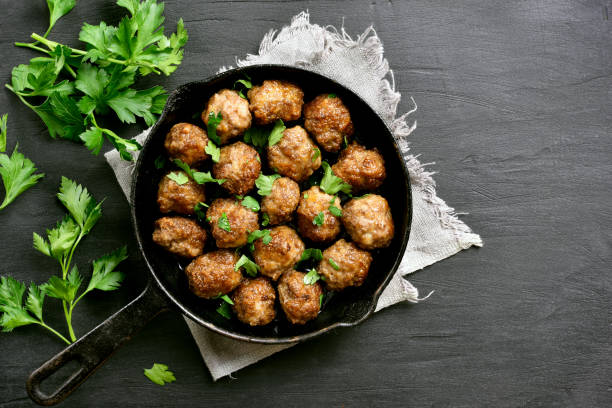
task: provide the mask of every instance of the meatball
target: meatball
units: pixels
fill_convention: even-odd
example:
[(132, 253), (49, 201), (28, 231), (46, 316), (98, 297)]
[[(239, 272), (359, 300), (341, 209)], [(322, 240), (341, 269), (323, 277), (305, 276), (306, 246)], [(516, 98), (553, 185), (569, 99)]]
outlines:
[[(159, 183), (157, 202), (162, 213), (176, 212), (182, 214), (190, 215), (194, 214), (194, 207), (200, 202), (205, 202), (205, 193), (204, 186), (197, 183), (190, 178), (187, 183), (180, 185), (166, 175)], [(176, 173), (182, 173), (187, 176), (186, 172), (178, 171)]]
[(278, 287), (279, 300), (282, 308), (288, 320), (294, 324), (303, 324), (310, 320), (316, 318), (320, 310), (320, 297), (323, 293), (321, 285), (317, 282), (313, 284), (305, 284), (304, 279), (305, 273), (293, 270), (290, 270), (282, 275), (279, 282)]
[(265, 80), (262, 85), (252, 87), (248, 92), (248, 97), (250, 101), (250, 109), (257, 124), (263, 125), (272, 123), (279, 119), (286, 121), (294, 121), (300, 118), (303, 104), (303, 92), (298, 86), (286, 81), (274, 80)]
[(220, 248), (232, 248), (239, 247), (247, 243), (247, 239), (250, 232), (259, 229), (257, 213), (248, 209), (235, 200), (228, 198), (223, 198), (214, 200), (207, 211), (207, 219), (211, 226), (211, 232), (216, 244)]
[(360, 286), (364, 281), (367, 276), (370, 265), (372, 261), (372, 257), (370, 253), (357, 247), (354, 243), (340, 239), (335, 243), (323, 252), (323, 257), (318, 266), (318, 272), (325, 277), (325, 282), (328, 289), (336, 291), (351, 286)]
[(254, 148), (242, 142), (235, 143), (221, 148), (220, 153), (219, 161), (213, 165), (212, 171), (215, 178), (227, 180), (222, 185), (230, 194), (243, 195), (252, 189), (260, 173), (261, 165), (259, 155)]
[(179, 159), (189, 165), (193, 165), (205, 160), (210, 156), (204, 151), (208, 143), (208, 139), (206, 131), (199, 127), (188, 123), (179, 123), (172, 126), (165, 139), (164, 146), (171, 159)]
[(285, 226), (281, 226), (270, 229), (271, 241), (266, 245), (261, 238), (255, 241), (253, 254), (254, 260), (260, 267), (261, 274), (269, 277), (273, 280), (277, 280), (282, 273), (293, 268), (293, 267), (300, 259), (305, 248), (304, 244), (298, 235), (292, 228)]
[(332, 166), (332, 170), (335, 175), (341, 178), (352, 187), (352, 191), (369, 190), (373, 190), (381, 186), (384, 181), (386, 176), (385, 163), (383, 157), (376, 149), (368, 150), (364, 147), (356, 143), (353, 143), (341, 152), (337, 163)]
[(390, 208), (386, 199), (379, 195), (373, 194), (369, 194), (363, 197), (350, 200), (344, 207), (342, 221), (348, 233), (356, 244), (365, 249), (372, 249), (386, 247), (390, 244), (394, 234), (394, 225)]
[(316, 145), (309, 137), (306, 131), (300, 125), (284, 130), (282, 139), (276, 144), (267, 148), (269, 166), (274, 169), (283, 176), (289, 177), (299, 183), (307, 179), (317, 169), (321, 166), (321, 156)]
[(222, 294), (226, 294), (230, 292), (239, 285), (242, 279), (242, 275), (240, 271), (235, 269), (235, 265), (238, 260), (238, 256), (234, 251), (226, 250), (219, 250), (207, 253), (195, 259), (184, 269), (187, 277), (190, 290), (197, 296), (208, 299), (216, 297)]
[(249, 104), (247, 100), (241, 97), (235, 90), (223, 89), (212, 96), (209, 100), (206, 108), (202, 114), (202, 119), (207, 126), (209, 122), (209, 116), (212, 112), (216, 115), (220, 113), (222, 118), (221, 122), (216, 126), (216, 134), (220, 137), (221, 144), (225, 144), (230, 140), (237, 137), (245, 132), (251, 125), (252, 118), (249, 109)]
[(164, 217), (155, 221), (155, 228), (153, 234), (153, 241), (170, 252), (185, 258), (193, 258), (202, 254), (206, 239), (206, 231), (194, 221), (183, 217), (175, 217)]
[(339, 98), (330, 94), (323, 94), (318, 96), (304, 106), (304, 125), (308, 132), (314, 136), (318, 144), (325, 150), (329, 152), (336, 152), (340, 150), (344, 139), (352, 136), (354, 129), (350, 114), (347, 108)]
[(275, 225), (290, 221), (293, 213), (296, 209), (300, 198), (300, 190), (298, 184), (290, 178), (282, 177), (275, 180), (272, 187), (271, 194), (263, 198), (261, 204), (261, 211), (269, 216), (269, 224)]
[(259, 277), (254, 279), (245, 279), (232, 294), (232, 298), (234, 303), (233, 309), (238, 319), (242, 322), (251, 326), (260, 326), (268, 324), (274, 319), (276, 314), (275, 307), (276, 292), (271, 283), (263, 277)]
[[(341, 223), (340, 218), (335, 216), (329, 211), (329, 207), (333, 205), (341, 210), (340, 198), (325, 193), (317, 186), (313, 186), (302, 195), (297, 211), (297, 223), (300, 234), (304, 237), (316, 242), (327, 242), (332, 240), (340, 233), (341, 227)], [(319, 219), (322, 212), (323, 220)]]

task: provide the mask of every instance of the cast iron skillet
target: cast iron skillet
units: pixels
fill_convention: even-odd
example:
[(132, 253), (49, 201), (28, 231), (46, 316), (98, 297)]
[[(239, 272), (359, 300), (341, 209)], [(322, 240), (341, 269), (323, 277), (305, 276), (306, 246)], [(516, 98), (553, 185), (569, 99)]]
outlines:
[[(194, 82), (181, 86), (171, 94), (159, 120), (153, 128), (136, 164), (132, 189), (132, 219), (138, 245), (146, 263), (150, 278), (146, 288), (136, 299), (33, 372), (27, 382), (27, 391), (35, 402), (42, 405), (53, 405), (63, 400), (103, 363), (117, 348), (127, 341), (152, 318), (162, 311), (174, 308), (199, 324), (222, 335), (244, 341), (267, 344), (294, 343), (315, 337), (338, 327), (352, 326), (361, 322), (373, 313), (379, 296), (398, 267), (408, 240), (412, 213), (409, 177), (397, 145), (385, 123), (359, 96), (331, 79), (315, 73), (293, 67), (273, 65), (258, 65), (226, 71), (207, 80)], [(215, 312), (216, 303), (198, 298), (189, 292), (180, 266), (177, 261), (154, 244), (151, 238), (154, 220), (160, 217), (156, 203), (157, 184), (165, 171), (156, 169), (154, 160), (164, 154), (163, 142), (166, 134), (173, 124), (184, 121), (202, 125), (199, 116), (210, 96), (222, 88), (232, 88), (235, 81), (244, 78), (246, 73), (255, 84), (266, 79), (286, 79), (298, 84), (305, 92), (306, 101), (323, 92), (336, 93), (349, 108), (356, 130), (356, 139), (367, 147), (376, 147), (386, 160), (387, 179), (379, 192), (389, 201), (395, 224), (395, 235), (390, 247), (375, 252), (369, 275), (362, 287), (347, 289), (336, 294), (327, 300), (319, 317), (303, 326), (290, 325), (281, 317), (268, 326), (256, 328), (246, 326), (235, 319), (227, 320)], [(49, 394), (41, 390), (42, 381), (74, 359), (80, 367), (58, 389)]]

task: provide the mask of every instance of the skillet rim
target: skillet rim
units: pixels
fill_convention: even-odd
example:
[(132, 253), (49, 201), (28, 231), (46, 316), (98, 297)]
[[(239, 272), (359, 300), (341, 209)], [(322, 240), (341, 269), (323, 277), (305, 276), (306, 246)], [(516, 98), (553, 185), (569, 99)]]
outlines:
[(379, 297), (392, 279), (400, 264), (410, 236), (413, 213), (413, 204), (410, 177), (399, 147), (396, 140), (384, 119), (362, 98), (353, 91), (331, 78), (317, 72), (293, 66), (280, 64), (255, 64), (231, 69), (197, 81), (192, 81), (179, 86), (170, 93), (163, 110), (154, 126), (149, 130), (149, 135), (154, 134), (169, 111), (169, 107), (177, 98), (183, 89), (187, 89), (196, 85), (202, 85), (234, 75), (248, 69), (279, 69), (316, 76), (331, 82), (345, 93), (365, 105), (383, 124), (387, 138), (391, 140), (394, 149), (400, 160), (404, 185), (408, 193), (409, 201), (407, 207), (409, 213), (405, 221), (405, 232), (402, 238), (401, 245), (391, 268), (387, 270), (385, 278), (370, 298), (371, 305), (368, 309), (359, 319), (348, 321), (338, 321), (318, 330), (294, 336), (278, 337), (265, 337), (246, 335), (220, 327), (192, 312), (166, 288), (157, 275), (149, 260), (143, 244), (143, 238), (137, 222), (137, 210), (135, 204), (137, 183), (143, 162), (143, 154), (150, 144), (150, 137), (144, 142), (136, 163), (131, 183), (130, 204), (131, 221), (134, 229), (138, 248), (147, 266), (150, 284), (152, 275), (155, 287), (163, 293), (166, 298), (186, 316), (201, 326), (227, 337), (252, 343), (269, 344), (287, 344), (301, 342), (321, 335), (339, 327), (351, 327), (360, 324), (374, 313)]

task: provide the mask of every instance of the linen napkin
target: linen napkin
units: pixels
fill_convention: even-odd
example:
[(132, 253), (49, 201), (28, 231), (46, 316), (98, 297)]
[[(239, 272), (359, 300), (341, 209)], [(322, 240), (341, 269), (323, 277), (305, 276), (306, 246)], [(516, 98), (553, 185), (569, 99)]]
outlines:
[[(283, 28), (278, 32), (272, 30), (263, 37), (258, 54), (249, 54), (243, 59), (235, 61), (238, 66), (267, 63), (271, 64), (294, 65), (323, 74), (334, 79), (359, 95), (383, 117), (397, 139), (408, 168), (412, 182), (413, 218), (410, 239), (400, 267), (378, 301), (376, 311), (402, 301), (417, 303), (420, 299), (418, 291), (404, 276), (470, 247), (483, 245), (480, 236), (473, 233), (467, 225), (458, 219), (453, 209), (437, 196), (432, 173), (426, 170), (409, 148), (408, 137), (416, 127), (416, 121), (410, 124), (406, 121), (416, 109), (416, 103), (412, 110), (396, 117), (396, 111), (401, 96), (395, 89), (393, 74), (384, 56), (382, 42), (371, 26), (355, 39), (351, 38), (342, 27), (340, 31), (330, 26), (324, 27), (310, 23), (308, 12), (303, 12), (293, 17), (290, 25)], [(249, 343), (227, 338), (210, 331), (185, 318), (214, 381), (295, 344), (283, 345), (265, 345)], [(133, 166), (121, 160), (117, 150), (104, 154), (129, 200)], [(147, 138), (148, 130), (136, 137), (142, 143)]]

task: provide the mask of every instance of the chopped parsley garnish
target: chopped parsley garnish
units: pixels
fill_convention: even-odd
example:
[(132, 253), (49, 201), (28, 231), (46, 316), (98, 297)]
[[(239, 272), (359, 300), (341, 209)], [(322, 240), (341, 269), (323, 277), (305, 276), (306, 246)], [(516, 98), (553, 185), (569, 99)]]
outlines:
[(269, 225), (270, 221), (269, 216), (267, 213), (263, 213), (262, 220), (262, 226), (266, 226)]
[(318, 226), (322, 226), (324, 223), (325, 217), (323, 212), (321, 212), (315, 216), (312, 222), (314, 225)]
[[(245, 87), (243, 88), (250, 89), (252, 88), (252, 84), (250, 80), (245, 79), (242, 79), (235, 81), (233, 88), (234, 87), (235, 90), (239, 85), (241, 85)], [(246, 99), (246, 97), (241, 88), (238, 92), (241, 97), (245, 99)]]
[(272, 238), (270, 234), (270, 230), (266, 229), (262, 230), (257, 230), (250, 233), (247, 239), (248, 244), (255, 242), (254, 241), (258, 239), (262, 239), (262, 241), (265, 245), (269, 244)]
[(216, 131), (217, 127), (221, 122), (223, 118), (221, 112), (220, 112), (215, 115), (215, 112), (210, 112), (208, 119), (207, 130), (208, 137), (217, 145), (220, 145), (221, 143), (220, 137), (217, 135)]
[(336, 94), (334, 93), (330, 93), (329, 95), (328, 93), (328, 98), (336, 98)]
[(347, 194), (351, 194), (351, 186), (340, 178), (334, 175), (330, 165), (327, 162), (323, 161), (322, 166), (324, 169), (324, 175), (320, 183), (320, 188), (328, 194), (334, 195), (341, 191)]
[(266, 196), (270, 195), (272, 190), (273, 184), (275, 180), (281, 177), (281, 176), (277, 174), (266, 176), (261, 173), (257, 179), (256, 178), (255, 184), (258, 189), (257, 193), (261, 196)]
[(244, 268), (247, 274), (253, 277), (255, 277), (260, 269), (258, 265), (247, 257), (246, 255), (242, 255), (234, 267), (235, 271), (238, 271), (241, 267)]
[(304, 284), (311, 285), (312, 285), (321, 279), (322, 279), (321, 275), (319, 275), (315, 268), (311, 269), (310, 269), (303, 279)]
[(319, 298), (319, 306), (321, 309), (323, 301), (324, 298), (324, 294), (322, 293)]
[(309, 197), (308, 193), (304, 193), (303, 197), (305, 198), (303, 199), (308, 199)]
[(220, 294), (216, 296), (215, 299), (221, 299), (227, 303), (231, 305), (234, 305), (234, 303), (230, 297), (226, 294), (218, 293)]
[(231, 319), (232, 315), (232, 313), (231, 308), (229, 304), (225, 302), (223, 302), (216, 310), (216, 312), (220, 314), (222, 316), (227, 319)]
[(282, 139), (283, 135), (283, 133), (286, 129), (286, 127), (281, 119), (280, 119), (276, 121), (272, 130), (269, 137), (268, 144), (269, 146), (273, 146), (277, 144)]
[(217, 223), (219, 228), (228, 232), (231, 232), (231, 228), (230, 223), (228, 219), (227, 214), (224, 212), (223, 212)]
[(340, 268), (338, 264), (331, 258), (328, 258), (328, 261), (331, 266), (336, 270), (340, 270)]
[(345, 135), (343, 139), (344, 143), (344, 146), (345, 148), (348, 147), (348, 141), (346, 136)]
[(330, 213), (336, 217), (342, 217), (342, 210), (334, 205), (330, 205), (329, 210)]
[(174, 162), (177, 166), (186, 172), (196, 183), (201, 184), (212, 182), (218, 183), (220, 185), (222, 184), (227, 180), (223, 179), (216, 179), (212, 176), (210, 172), (199, 172), (195, 171), (188, 165), (179, 159), (175, 159)]
[(302, 262), (311, 259), (315, 259), (313, 260), (320, 261), (322, 258), (322, 252), (320, 249), (314, 248), (310, 248), (304, 250), (300, 259), (299, 262)]
[(260, 210), (260, 206), (257, 200), (254, 198), (250, 196), (246, 196), (242, 199), (241, 203), (243, 206), (253, 211), (254, 212), (256, 212)]
[(201, 220), (206, 218), (206, 216), (204, 208), (208, 208), (210, 206), (209, 205), (203, 202), (198, 202), (194, 207), (194, 212), (197, 217)]
[(249, 143), (258, 148), (262, 148), (266, 146), (268, 142), (269, 130), (265, 128), (251, 127), (245, 133), (243, 139), (245, 143)]
[(166, 160), (162, 155), (159, 155), (155, 160), (154, 164), (156, 169), (163, 169), (165, 166), (167, 161)]
[(210, 140), (209, 140), (207, 145), (205, 148), (205, 152), (210, 155), (213, 161), (213, 162), (217, 163), (219, 161), (220, 155), (220, 148), (216, 145)]
[(315, 148), (314, 151), (314, 153), (312, 157), (312, 162), (316, 162), (314, 161), (319, 157), (321, 153), (319, 148)]
[(168, 370), (168, 366), (162, 364), (154, 363), (153, 367), (149, 369), (144, 369), (144, 375), (156, 384), (163, 386), (167, 383), (174, 382), (176, 379), (173, 372)]
[(179, 172), (172, 172), (167, 175), (169, 179), (173, 180), (176, 184), (181, 185), (186, 184), (189, 180), (189, 179), (185, 173)]

